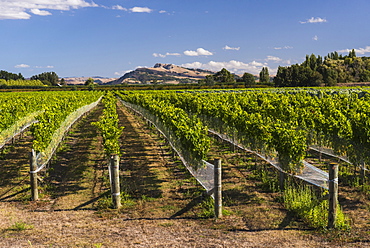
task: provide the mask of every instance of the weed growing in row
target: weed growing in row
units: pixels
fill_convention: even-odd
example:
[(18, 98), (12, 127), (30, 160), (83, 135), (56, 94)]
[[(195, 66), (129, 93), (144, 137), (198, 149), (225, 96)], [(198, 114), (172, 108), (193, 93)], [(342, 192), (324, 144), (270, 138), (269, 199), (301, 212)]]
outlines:
[[(314, 228), (323, 229), (327, 227), (329, 205), (327, 200), (319, 199), (324, 197), (325, 191), (319, 197), (312, 189), (312, 188), (306, 185), (286, 185), (285, 189), (283, 193), (283, 197), (285, 206), (288, 210), (293, 212), (303, 219), (307, 224)], [(338, 204), (337, 211), (337, 217), (335, 225), (336, 228), (342, 230), (346, 230), (350, 229), (349, 219), (345, 217), (339, 205)]]

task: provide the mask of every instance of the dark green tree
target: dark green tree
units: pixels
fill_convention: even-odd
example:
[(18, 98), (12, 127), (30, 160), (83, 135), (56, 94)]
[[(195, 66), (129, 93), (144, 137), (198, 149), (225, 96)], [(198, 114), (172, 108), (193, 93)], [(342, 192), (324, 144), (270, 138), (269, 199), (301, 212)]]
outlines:
[(316, 70), (318, 66), (317, 59), (315, 55), (313, 54), (311, 54), (310, 58), (310, 62), (309, 66), (311, 69), (312, 70)]
[(54, 72), (45, 72), (40, 74), (32, 76), (31, 79), (32, 80), (38, 80), (42, 81), (42, 83), (46, 85), (50, 85), (54, 86), (58, 85), (59, 79), (58, 75)]
[(89, 78), (85, 81), (84, 85), (89, 86), (89, 85), (93, 85), (94, 83), (94, 79), (90, 78)]
[(360, 81), (365, 82), (370, 82), (370, 71), (368, 70), (364, 70), (360, 75)]
[(355, 58), (356, 56), (355, 49), (353, 49), (350, 51), (348, 56), (351, 58)]
[(214, 75), (207, 75), (205, 79), (204, 78), (204, 83), (207, 85), (213, 86), (215, 84), (215, 80), (213, 76)]
[(270, 79), (268, 69), (267, 67), (263, 67), (259, 75), (259, 82), (262, 83), (269, 83)]
[(244, 82), (245, 86), (250, 86), (255, 85), (256, 81), (255, 83), (255, 78), (253, 74), (248, 73), (244, 73), (242, 77), (242, 81)]
[(234, 83), (235, 81), (234, 75), (230, 73), (227, 69), (223, 68), (222, 70), (213, 75), (213, 77), (216, 82), (225, 83)]
[(1, 70), (0, 73), (0, 79), (11, 80), (16, 80), (21, 79), (19, 80), (24, 80), (24, 78), (21, 73), (17, 74), (8, 72), (3, 70)]
[(323, 77), (323, 82), (325, 85), (326, 86), (334, 86), (337, 84), (338, 80), (338, 72), (334, 69), (325, 65), (321, 67), (320, 71)]
[(287, 79), (287, 70), (289, 70), (285, 67), (279, 66), (277, 72), (277, 73), (273, 80), (275, 87), (284, 87), (288, 85), (286, 85)]

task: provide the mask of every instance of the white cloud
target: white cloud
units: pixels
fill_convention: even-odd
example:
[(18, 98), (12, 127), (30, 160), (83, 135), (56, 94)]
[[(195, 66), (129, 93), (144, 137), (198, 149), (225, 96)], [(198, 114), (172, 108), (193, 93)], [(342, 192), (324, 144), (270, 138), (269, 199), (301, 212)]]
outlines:
[(283, 47), (274, 47), (275, 50), (290, 49), (293, 49), (293, 47), (289, 46), (285, 46)]
[[(370, 53), (370, 46), (366, 46), (365, 48), (361, 48), (355, 49), (355, 53), (359, 55), (362, 55), (366, 53)], [(344, 53), (345, 52), (349, 53), (352, 49), (345, 49), (337, 51), (340, 53)]]
[(155, 57), (159, 57), (163, 58), (167, 56), (162, 54), (156, 53), (151, 54)]
[(11, 1), (5, 0), (0, 0), (0, 19), (28, 19), (32, 16), (28, 12), (37, 15), (52, 15), (48, 10), (62, 10), (67, 11), (71, 9), (76, 9), (86, 7), (97, 7), (98, 5), (92, 2), (87, 2), (84, 0), (15, 0)]
[(229, 47), (227, 44), (226, 46), (222, 48), (225, 50), (240, 50), (240, 47)]
[(24, 9), (18, 8), (6, 8), (2, 6), (0, 6), (0, 20), (5, 19), (28, 19), (32, 16), (27, 13), (22, 10)]
[(187, 63), (180, 66), (182, 66), (188, 68), (202, 68), (203, 66), (204, 65), (200, 62), (193, 62), (191, 63)]
[(266, 65), (266, 64), (254, 61), (250, 62), (252, 63), (248, 63), (253, 66), (258, 66), (262, 67)]
[(140, 13), (151, 13), (153, 10), (147, 7), (134, 7), (130, 9), (131, 12)]
[(166, 53), (167, 56), (181, 56), (181, 54), (179, 53)]
[(266, 56), (268, 57), (264, 60), (268, 61), (266, 62), (271, 61), (275, 63), (278, 63), (283, 61), (281, 58), (273, 56)]
[(364, 48), (355, 49), (355, 51), (357, 54), (361, 54), (361, 55), (366, 53), (370, 53), (370, 46), (367, 46)]
[(116, 5), (111, 8), (115, 10), (120, 10), (127, 11), (127, 9), (119, 5)]
[(264, 60), (269, 61), (278, 62), (282, 61), (282, 59), (278, 57), (272, 56), (266, 56), (268, 57)]
[(312, 39), (316, 41), (319, 39), (317, 35), (315, 35)]
[(17, 68), (29, 68), (30, 66), (26, 64), (20, 64), (13, 67)]
[(128, 71), (115, 72), (114, 75), (121, 77), (122, 76), (125, 74), (130, 72), (134, 70), (126, 70)]
[(40, 68), (38, 69), (42, 68), (41, 69), (43, 68), (50, 69), (54, 68), (54, 66), (47, 65), (49, 66), (35, 66), (35, 68)]
[(240, 61), (230, 60), (232, 61), (225, 62), (221, 62), (211, 61), (207, 63), (204, 64), (200, 62), (187, 63), (182, 65), (183, 67), (192, 68), (200, 68), (209, 70), (214, 71), (219, 71), (223, 68), (224, 68), (234, 73), (241, 73), (248, 72), (253, 74), (257, 74), (261, 71), (262, 67), (266, 66), (265, 64), (254, 61), (253, 61), (249, 63), (245, 63)]
[(184, 51), (184, 54), (188, 56), (208, 56), (213, 55), (213, 53), (202, 48), (198, 48), (196, 51), (192, 51), (190, 50)]
[(160, 10), (159, 13), (163, 14), (168, 12), (164, 10)]
[(31, 9), (30, 12), (36, 15), (44, 16), (51, 15), (53, 15), (48, 11), (36, 9)]
[(317, 18), (312, 17), (311, 18), (306, 20), (307, 21), (300, 21), (301, 24), (312, 23), (323, 23), (328, 21), (324, 18), (316, 17)]
[[(136, 69), (123, 71), (117, 72), (115, 72), (114, 75), (121, 76), (122, 76), (127, 73), (131, 72), (139, 68), (149, 68), (146, 66), (139, 66), (135, 67), (135, 68)], [(129, 64), (131, 64), (130, 62)]]
[(268, 57), (264, 60), (268, 62), (271, 61), (274, 63), (290, 64), (291, 64), (291, 61), (289, 60), (284, 60), (278, 57), (274, 56), (266, 56)]
[(154, 53), (153, 54), (154, 57), (158, 57), (165, 58), (167, 56), (181, 56), (181, 54), (179, 53), (168, 53), (164, 54)]

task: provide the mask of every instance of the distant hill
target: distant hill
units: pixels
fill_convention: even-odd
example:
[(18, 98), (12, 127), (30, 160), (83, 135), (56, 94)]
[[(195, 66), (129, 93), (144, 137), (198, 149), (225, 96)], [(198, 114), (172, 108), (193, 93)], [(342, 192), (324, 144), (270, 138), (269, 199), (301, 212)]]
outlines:
[[(90, 77), (66, 77), (64, 79), (66, 83), (67, 84), (71, 84), (69, 85), (76, 84), (84, 84)], [(96, 76), (95, 77), (91, 77), (92, 78), (93, 78), (95, 83), (100, 84), (104, 84), (112, 81), (117, 79), (115, 78), (108, 78)]]
[(145, 84), (156, 83), (160, 84), (165, 83), (196, 83), (200, 79), (204, 79), (208, 75), (214, 74), (214, 72), (200, 69), (194, 69), (186, 68), (179, 66), (171, 64), (166, 64), (158, 63), (153, 66), (155, 67), (147, 68), (139, 68), (133, 71), (127, 73), (118, 79), (107, 83), (108, 84), (124, 84), (122, 83), (131, 84)]

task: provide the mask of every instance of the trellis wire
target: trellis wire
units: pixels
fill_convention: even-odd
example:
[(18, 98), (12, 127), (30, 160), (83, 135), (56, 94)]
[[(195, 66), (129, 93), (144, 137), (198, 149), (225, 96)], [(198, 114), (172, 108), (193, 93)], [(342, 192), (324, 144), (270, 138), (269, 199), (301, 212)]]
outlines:
[(88, 112), (95, 107), (96, 107), (102, 98), (101, 96), (97, 101), (90, 104), (84, 106), (78, 109), (66, 117), (66, 118), (62, 123), (59, 128), (55, 131), (52, 137), (52, 139), (48, 146), (44, 151), (40, 152), (36, 155), (37, 170), (30, 173), (36, 173), (43, 169), (50, 160), (52, 156), (55, 152), (60, 143), (63, 139), (65, 134), (76, 121), (84, 114)]
[(26, 129), (32, 125), (32, 124), (37, 122), (36, 117), (44, 111), (38, 111), (32, 113), (17, 121), (10, 127), (0, 133), (0, 149), (11, 140), (16, 136), (22, 133)]
[(335, 155), (334, 151), (332, 149), (326, 148), (316, 145), (312, 145), (308, 147), (310, 148), (309, 149), (331, 157), (336, 158), (342, 161), (352, 165), (352, 164), (346, 156), (341, 156)]
[[(353, 163), (349, 160), (347, 156), (340, 156), (336, 155), (333, 149), (326, 148), (314, 145), (313, 145), (309, 147), (309, 149), (331, 157), (334, 158), (336, 158), (342, 161), (351, 165), (353, 165)], [(359, 167), (363, 170), (368, 171), (370, 171), (369, 169), (365, 168), (365, 167), (360, 165)]]
[[(159, 118), (149, 112), (149, 111), (138, 105), (126, 102), (122, 100), (121, 101), (124, 105), (133, 111), (139, 114), (146, 120), (156, 127), (156, 128), (167, 140), (172, 148), (178, 155), (181, 161), (185, 166), (188, 170), (205, 189), (209, 192), (214, 188), (214, 165), (204, 160), (201, 160), (202, 166), (196, 166), (196, 170), (193, 165), (199, 165), (199, 162), (192, 160), (187, 153), (186, 148), (182, 147), (180, 142), (176, 138), (172, 131), (163, 125)], [(213, 194), (210, 196), (214, 197)]]

